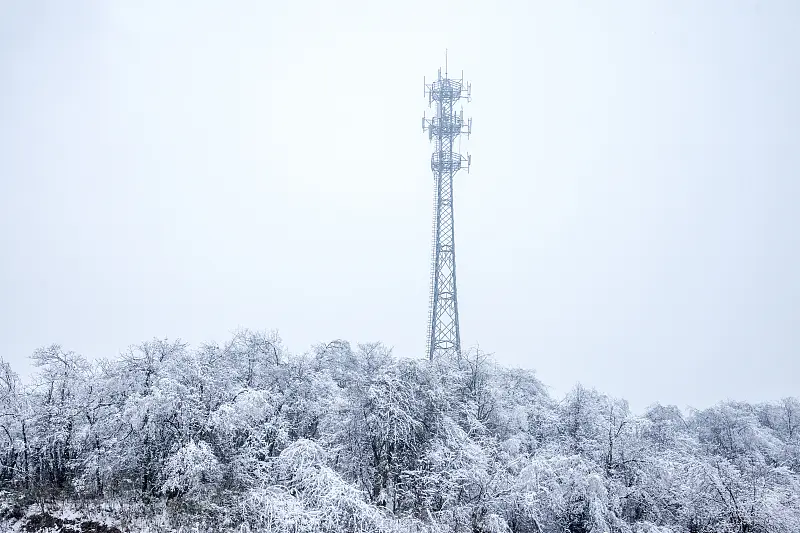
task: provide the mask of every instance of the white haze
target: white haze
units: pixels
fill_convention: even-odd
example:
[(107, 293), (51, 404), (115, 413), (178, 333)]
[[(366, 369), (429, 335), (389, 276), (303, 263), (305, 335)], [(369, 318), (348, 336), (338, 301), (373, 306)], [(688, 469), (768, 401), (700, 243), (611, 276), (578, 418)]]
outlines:
[(458, 176), (455, 202), (462, 341), (493, 353), (504, 364), (532, 368), (557, 397), (578, 381), (629, 400), (636, 411), (655, 401), (702, 407), (730, 397), (756, 402), (798, 394), (800, 271), (797, 198), (800, 167), (799, 3), (793, 2), (400, 2), (314, 2), (2, 2), (0, 11), (0, 355), (23, 373), (33, 349), (55, 342), (91, 358), (116, 355), (127, 346), (154, 337), (222, 341), (239, 326), (277, 330), (295, 353), (330, 339), (386, 342), (401, 356), (422, 357), (428, 290), (431, 202), (430, 148), (419, 124), (425, 105), (422, 76), (434, 76), (448, 48), (450, 66), (473, 82), (474, 101), (464, 109), (474, 120), (472, 173)]

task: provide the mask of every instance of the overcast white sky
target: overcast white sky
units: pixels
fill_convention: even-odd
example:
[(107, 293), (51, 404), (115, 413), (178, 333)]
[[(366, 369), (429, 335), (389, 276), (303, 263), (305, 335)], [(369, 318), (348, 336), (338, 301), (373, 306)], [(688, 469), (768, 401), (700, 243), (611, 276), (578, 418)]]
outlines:
[(475, 97), (464, 113), (474, 117), (474, 136), (463, 146), (473, 154), (473, 172), (456, 177), (456, 231), (462, 343), (492, 352), (505, 364), (534, 368), (558, 396), (578, 381), (629, 401), (637, 411), (654, 401), (701, 408), (727, 398), (758, 401), (800, 394), (800, 210), (800, 81), (800, 3), (795, 1), (459, 2), (321, 0), (204, 2), (0, 0), (0, 354), (25, 375), (28, 355), (37, 347), (55, 342), (91, 357), (115, 355), (129, 345), (156, 336), (222, 342), (238, 327), (279, 330), (288, 348), (298, 352), (335, 337), (355, 341), (383, 340), (403, 356), (424, 357), (428, 295), (432, 180), (428, 139), (422, 132), (423, 76), (434, 77), (448, 47), (451, 71), (464, 70)]

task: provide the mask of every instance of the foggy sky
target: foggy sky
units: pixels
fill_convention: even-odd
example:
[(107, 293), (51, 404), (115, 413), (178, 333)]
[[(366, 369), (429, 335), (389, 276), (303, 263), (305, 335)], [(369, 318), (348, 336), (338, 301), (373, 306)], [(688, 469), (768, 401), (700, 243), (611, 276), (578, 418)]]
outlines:
[(558, 397), (577, 382), (626, 399), (639, 411), (654, 401), (701, 408), (727, 398), (758, 401), (800, 394), (800, 258), (798, 254), (800, 125), (800, 4), (792, 1), (567, 2), (389, 2), (298, 0), (288, 2), (24, 1), (0, 0), (0, 354), (24, 375), (30, 371), (27, 357), (35, 348), (55, 342), (90, 357), (115, 356), (131, 344), (155, 337), (224, 342), (235, 328), (278, 329), (290, 351), (301, 352), (331, 339), (386, 342), (400, 356), (423, 357), (429, 289), (432, 181), (428, 138), (421, 130), (423, 76), (434, 77), (448, 48), (450, 73), (464, 71), (475, 99), (463, 109), (474, 120), (473, 135), (461, 148), (473, 154), (471, 174), (459, 173), (455, 186), (455, 221), (462, 345), (479, 346), (505, 364), (533, 368)]

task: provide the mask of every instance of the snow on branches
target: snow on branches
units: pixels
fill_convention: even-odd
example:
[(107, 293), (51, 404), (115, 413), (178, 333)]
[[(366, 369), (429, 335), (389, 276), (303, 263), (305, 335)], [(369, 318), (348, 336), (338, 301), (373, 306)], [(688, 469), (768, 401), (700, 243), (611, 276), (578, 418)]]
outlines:
[(55, 345), (37, 351), (31, 356), (37, 372), (30, 383), (23, 384), (7, 363), (0, 361), (0, 489), (41, 502), (56, 498), (115, 499), (144, 505), (163, 505), (172, 513), (199, 516), (225, 530), (288, 532), (385, 532), (556, 533), (573, 532), (656, 533), (785, 533), (800, 531), (800, 402), (790, 397), (774, 404), (721, 403), (713, 408), (686, 413), (673, 406), (653, 406), (640, 416), (632, 414), (624, 401), (578, 385), (562, 399), (551, 398), (532, 372), (502, 367), (476, 349), (456, 358), (400, 359), (379, 342), (354, 346), (338, 339), (297, 356), (286, 351), (276, 333), (241, 330), (222, 346), (211, 344), (192, 349), (183, 342), (155, 339), (131, 348), (118, 359), (90, 362)]

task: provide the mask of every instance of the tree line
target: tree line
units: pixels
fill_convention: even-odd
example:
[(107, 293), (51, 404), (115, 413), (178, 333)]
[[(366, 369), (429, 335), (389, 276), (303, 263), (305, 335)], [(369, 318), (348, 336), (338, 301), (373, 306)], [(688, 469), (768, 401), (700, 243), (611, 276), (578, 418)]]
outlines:
[(723, 402), (709, 409), (684, 412), (673, 406), (653, 405), (640, 415), (631, 414), (626, 401), (577, 385), (564, 398), (552, 398), (532, 371), (502, 367), (477, 349), (456, 357), (433, 360), (397, 358), (382, 343), (352, 345), (342, 340), (319, 345), (300, 355), (287, 352), (276, 333), (241, 330), (223, 345), (207, 344), (192, 348), (183, 342), (157, 339), (134, 346), (115, 359), (91, 361), (56, 345), (36, 350), (31, 359), (36, 371), (30, 383), (23, 384), (7, 362), (0, 362), (0, 485), (7, 492), (40, 501), (57, 498), (103, 501), (114, 497), (145, 505), (165, 505), (174, 516), (199, 516), (219, 531), (246, 527), (264, 531), (372, 531), (561, 533), (608, 532), (631, 533), (792, 533), (800, 531), (800, 402), (793, 397), (772, 403)]

